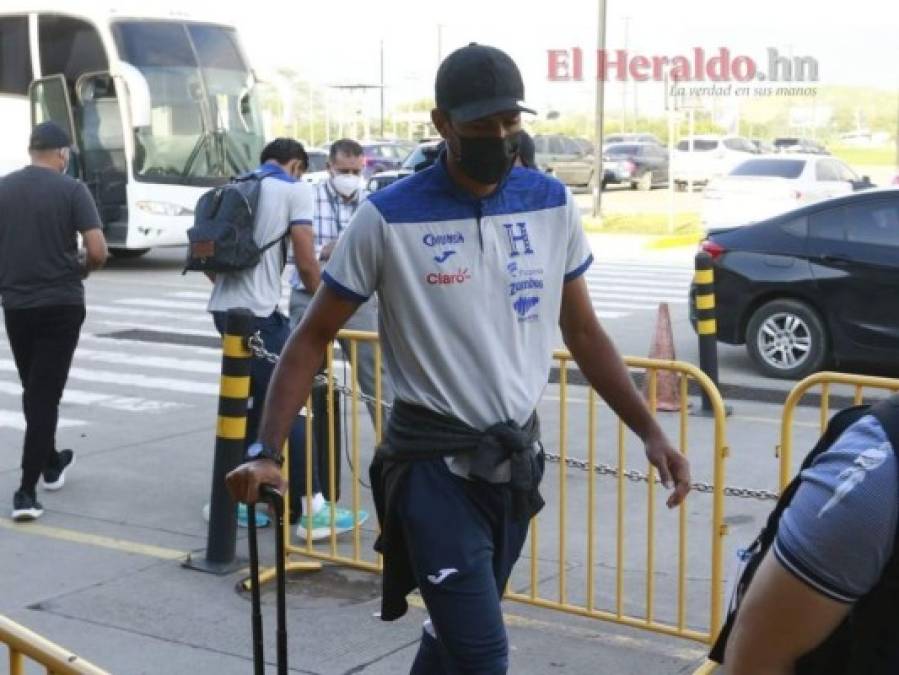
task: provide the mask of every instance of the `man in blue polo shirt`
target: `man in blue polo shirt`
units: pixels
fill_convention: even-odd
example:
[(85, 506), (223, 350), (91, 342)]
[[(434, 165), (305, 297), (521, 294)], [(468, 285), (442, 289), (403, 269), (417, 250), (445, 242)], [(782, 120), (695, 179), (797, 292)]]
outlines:
[(395, 403), (384, 439), (372, 466), (372, 485), (383, 533), (378, 545), (384, 556), (383, 620), (395, 619), (406, 610), (405, 594), (418, 586), (430, 614), (411, 673), (506, 673), (509, 651), (499, 603), (507, 580), (525, 540), (529, 519), (542, 505), (537, 488), (544, 466), (535, 409), (547, 384), (557, 326), (584, 375), (616, 412), (645, 442), (646, 452), (666, 485), (675, 484), (668, 506), (679, 504), (690, 489), (687, 459), (672, 448), (635, 389), (625, 365), (595, 317), (583, 275), (592, 260), (577, 207), (562, 183), (541, 173), (513, 166), (520, 121), (524, 89), (517, 65), (499, 49), (472, 44), (448, 55), (436, 73), (434, 122), (447, 144), (436, 164), (373, 195), (357, 210), (351, 225), (337, 245), (312, 304), (284, 350), (267, 399), (258, 442), (248, 449), (246, 462), (227, 477), (234, 498), (254, 503), (261, 483), (281, 485), (278, 449), (298, 408), (306, 398), (325, 347), (357, 306), (377, 291), (384, 358), (394, 385)]

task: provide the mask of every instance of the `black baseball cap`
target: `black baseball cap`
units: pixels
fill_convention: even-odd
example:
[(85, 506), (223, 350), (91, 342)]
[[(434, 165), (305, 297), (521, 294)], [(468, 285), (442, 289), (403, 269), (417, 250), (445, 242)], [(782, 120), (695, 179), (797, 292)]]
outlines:
[(472, 43), (453, 52), (444, 59), (437, 72), (435, 83), (435, 101), (438, 109), (443, 110), (454, 121), (465, 122), (508, 111), (536, 112), (523, 104), (524, 87), (520, 71), (515, 63), (505, 52), (493, 47)]
[(51, 121), (45, 121), (35, 126), (32, 131), (29, 143), (29, 150), (34, 150), (38, 151), (59, 149), (71, 146), (71, 140), (65, 130), (55, 122)]

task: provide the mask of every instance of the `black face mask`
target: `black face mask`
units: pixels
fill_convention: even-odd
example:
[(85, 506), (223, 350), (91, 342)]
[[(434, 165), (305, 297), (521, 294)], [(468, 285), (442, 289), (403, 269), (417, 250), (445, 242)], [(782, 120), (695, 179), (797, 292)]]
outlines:
[(480, 183), (489, 185), (498, 183), (508, 174), (512, 167), (518, 150), (517, 136), (509, 136), (505, 138), (489, 138), (457, 136), (458, 148), (455, 158), (463, 172), (470, 178)]

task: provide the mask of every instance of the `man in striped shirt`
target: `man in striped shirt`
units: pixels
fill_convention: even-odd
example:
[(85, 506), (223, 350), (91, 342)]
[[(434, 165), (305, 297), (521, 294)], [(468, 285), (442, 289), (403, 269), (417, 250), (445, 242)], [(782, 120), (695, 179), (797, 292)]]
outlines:
[[(306, 251), (307, 255), (297, 257), (297, 266), (291, 276), (291, 294), (289, 308), (291, 328), (295, 328), (303, 317), (320, 282), (320, 269), (329, 259), (335, 245), (347, 227), (360, 204), (367, 196), (364, 186), (363, 171), (365, 160), (362, 146), (352, 139), (340, 139), (330, 146), (328, 165), (329, 178), (316, 186), (314, 208), (312, 241), (305, 244), (307, 248), (314, 247), (314, 251)], [(320, 479), (315, 470), (317, 463), (313, 461), (313, 498), (311, 504), (303, 503), (303, 516), (298, 527), (298, 536), (305, 540), (311, 512), (312, 540), (330, 536), (330, 505), (326, 503), (320, 489)], [(375, 395), (374, 349), (371, 343), (359, 342), (357, 346), (357, 376), (361, 390), (370, 397)], [(361, 305), (345, 325), (345, 329), (376, 332), (378, 328), (377, 301), (373, 298)], [(354, 521), (352, 511), (335, 508), (335, 527), (338, 533), (352, 529)], [(393, 391), (390, 382), (382, 368), (381, 391), (383, 402), (392, 403)], [(350, 356), (350, 341), (339, 340), (344, 356)], [(358, 526), (368, 517), (362, 510), (355, 521)], [(374, 406), (368, 405), (373, 425), (376, 413)], [(301, 485), (306, 485), (304, 475)]]

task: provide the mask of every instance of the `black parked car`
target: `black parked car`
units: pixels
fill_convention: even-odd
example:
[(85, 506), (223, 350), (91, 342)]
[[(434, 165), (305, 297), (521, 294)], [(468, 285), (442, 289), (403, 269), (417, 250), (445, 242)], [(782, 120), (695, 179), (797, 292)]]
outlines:
[(371, 176), (367, 184), (367, 191), (374, 192), (383, 188), (404, 177), (428, 167), (435, 161), (443, 146), (443, 142), (438, 140), (425, 140), (407, 155), (398, 169), (379, 172)]
[(645, 142), (643, 143), (618, 143), (607, 145), (603, 152), (603, 186), (610, 184), (629, 184), (633, 189), (650, 190), (653, 186), (667, 184), (669, 175), (669, 158), (667, 149), (655, 143)]
[(746, 344), (750, 358), (765, 375), (784, 378), (799, 378), (821, 369), (830, 362), (861, 362), (897, 367), (899, 360), (899, 188), (886, 188), (859, 192), (806, 206), (751, 225), (712, 232), (701, 246), (714, 258), (718, 340), (730, 344)]

